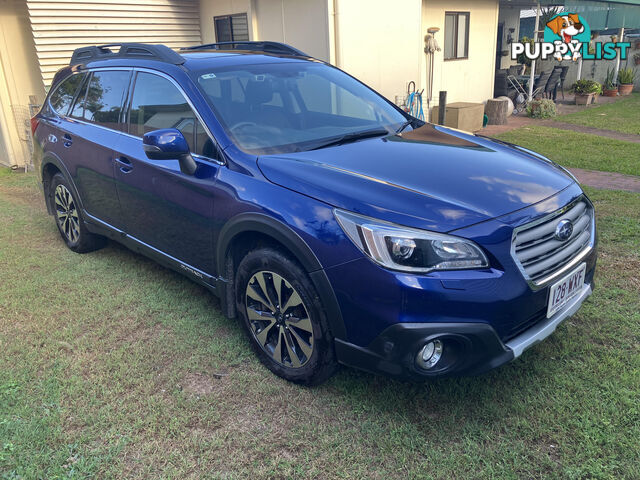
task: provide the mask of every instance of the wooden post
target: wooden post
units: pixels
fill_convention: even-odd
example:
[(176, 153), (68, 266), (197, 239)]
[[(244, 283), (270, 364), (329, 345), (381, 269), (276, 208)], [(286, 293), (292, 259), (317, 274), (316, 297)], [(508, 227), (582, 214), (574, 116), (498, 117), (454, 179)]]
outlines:
[(446, 105), (447, 92), (445, 91), (440, 91), (439, 94), (439, 103), (438, 107), (439, 109), (438, 120), (438, 124), (443, 125), (445, 125)]
[[(534, 85), (536, 64), (535, 58), (531, 63), (530, 72), (530, 77), (528, 85), (528, 96), (527, 101), (533, 100), (533, 89)], [(540, 8), (540, 1), (537, 1), (536, 13), (533, 38), (535, 43), (539, 41), (538, 36), (539, 22), (541, 13)]]

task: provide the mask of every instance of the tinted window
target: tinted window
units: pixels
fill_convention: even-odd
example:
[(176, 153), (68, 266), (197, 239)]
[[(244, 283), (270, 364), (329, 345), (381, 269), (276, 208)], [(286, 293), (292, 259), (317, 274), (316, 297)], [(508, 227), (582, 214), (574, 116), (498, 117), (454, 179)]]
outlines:
[(72, 116), (113, 129), (120, 129), (119, 120), (122, 109), (123, 99), (129, 83), (130, 71), (99, 71), (93, 73), (88, 83), (82, 89), (72, 112)]
[(73, 101), (76, 92), (79, 86), (85, 78), (86, 74), (76, 74), (68, 78), (61, 83), (52, 94), (50, 98), (50, 103), (55, 112), (61, 115), (66, 115), (70, 106)]
[(212, 108), (229, 135), (239, 147), (253, 154), (266, 154), (297, 151), (315, 148), (346, 134), (385, 130), (392, 134), (408, 120), (387, 101), (356, 80), (335, 68), (311, 62), (288, 62), (284, 63), (234, 66), (192, 73), (198, 85), (206, 96)]
[(136, 79), (129, 117), (129, 133), (141, 137), (150, 131), (167, 128), (174, 128), (180, 130), (185, 137), (192, 153), (213, 157), (213, 145), (204, 128), (180, 91), (168, 80), (157, 75), (139, 72)]

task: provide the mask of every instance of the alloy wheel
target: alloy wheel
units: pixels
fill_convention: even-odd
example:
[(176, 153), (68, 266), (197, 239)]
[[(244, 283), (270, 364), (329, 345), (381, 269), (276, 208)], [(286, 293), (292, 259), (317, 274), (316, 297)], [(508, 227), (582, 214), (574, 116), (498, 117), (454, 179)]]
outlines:
[(78, 240), (80, 235), (80, 227), (78, 214), (74, 199), (70, 191), (64, 185), (60, 184), (56, 186), (54, 195), (56, 215), (56, 219), (61, 230), (68, 241), (75, 244)]
[(313, 352), (314, 344), (313, 327), (306, 307), (300, 295), (286, 279), (276, 273), (269, 271), (259, 271), (252, 276), (247, 285), (245, 301), (248, 319), (252, 334), (260, 346), (273, 360), (282, 365), (291, 368), (300, 368), (308, 362)]

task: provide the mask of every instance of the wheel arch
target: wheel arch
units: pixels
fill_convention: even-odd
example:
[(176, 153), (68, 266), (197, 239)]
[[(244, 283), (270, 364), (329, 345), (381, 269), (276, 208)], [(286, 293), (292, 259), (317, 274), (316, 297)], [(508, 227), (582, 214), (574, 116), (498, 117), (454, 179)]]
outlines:
[(60, 173), (68, 183), (72, 190), (73, 195), (77, 200), (81, 209), (84, 210), (83, 203), (75, 184), (70, 174), (60, 159), (53, 155), (47, 154), (42, 160), (41, 175), (46, 205), (48, 213), (52, 215), (54, 212), (52, 197), (49, 190), (51, 180), (56, 173)]
[(223, 304), (223, 311), (230, 317), (235, 317), (237, 313), (235, 298), (235, 272), (242, 257), (252, 246), (259, 245), (272, 246), (283, 250), (294, 258), (308, 274), (317, 291), (323, 305), (332, 334), (336, 338), (346, 339), (346, 331), (336, 296), (319, 260), (304, 240), (294, 231), (284, 223), (272, 217), (258, 213), (244, 213), (233, 218), (224, 226), (219, 236), (216, 262), (218, 275), (224, 279), (221, 284), (225, 285), (220, 294)]

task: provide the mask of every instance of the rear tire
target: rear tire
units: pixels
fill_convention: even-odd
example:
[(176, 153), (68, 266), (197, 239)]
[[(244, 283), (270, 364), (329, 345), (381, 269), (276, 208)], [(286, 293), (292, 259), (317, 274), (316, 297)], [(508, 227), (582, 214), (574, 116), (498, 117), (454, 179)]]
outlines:
[(261, 248), (248, 253), (240, 263), (236, 275), (235, 289), (238, 311), (253, 348), (262, 363), (274, 373), (287, 380), (304, 385), (316, 385), (325, 381), (336, 372), (337, 366), (333, 340), (320, 299), (311, 281), (299, 264), (277, 250), (270, 248)]
[(87, 253), (102, 248), (106, 243), (106, 238), (92, 233), (87, 230), (77, 198), (73, 195), (73, 190), (67, 181), (61, 173), (56, 173), (51, 180), (49, 193), (51, 200), (51, 204), (53, 207), (56, 224), (63, 240), (69, 249), (77, 253)]

